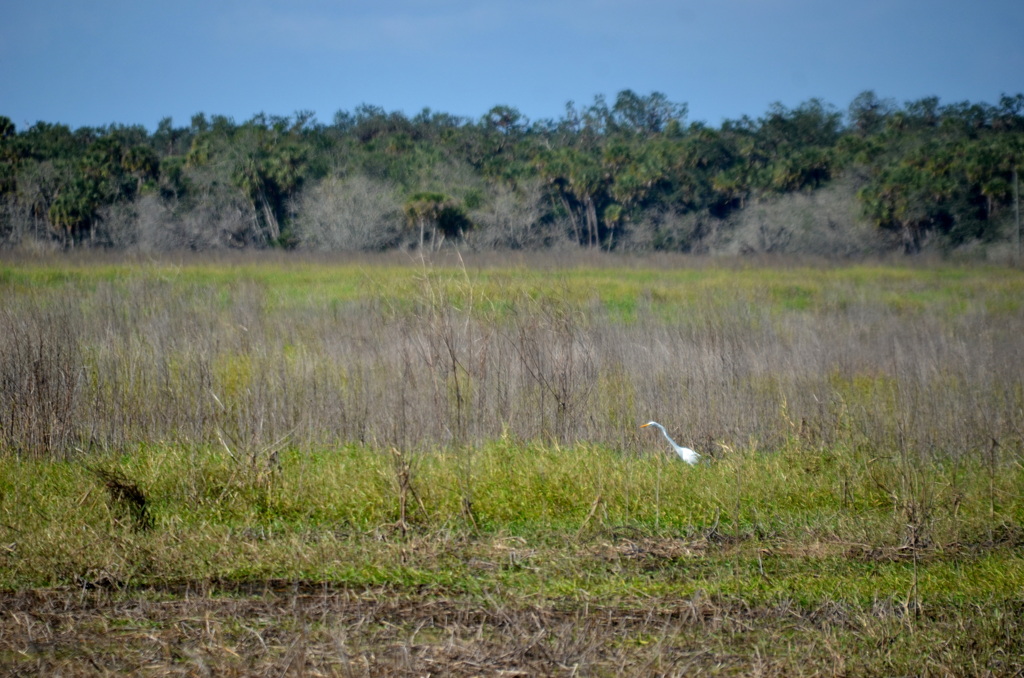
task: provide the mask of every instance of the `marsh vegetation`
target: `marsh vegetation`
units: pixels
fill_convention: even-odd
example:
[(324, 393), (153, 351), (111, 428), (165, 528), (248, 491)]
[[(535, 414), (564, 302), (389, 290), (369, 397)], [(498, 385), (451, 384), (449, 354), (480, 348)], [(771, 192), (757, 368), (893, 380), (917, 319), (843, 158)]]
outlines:
[[(5, 262), (0, 269), (0, 666), (9, 672), (374, 675), (450, 674), (679, 675), (686, 673), (1012, 675), (1023, 670), (1024, 550), (1024, 276), (1014, 268), (969, 266), (824, 265), (675, 258), (508, 261), (380, 258), (346, 262), (275, 255), (190, 262), (75, 260)], [(681, 465), (659, 434), (638, 428), (652, 417), (708, 463)]]

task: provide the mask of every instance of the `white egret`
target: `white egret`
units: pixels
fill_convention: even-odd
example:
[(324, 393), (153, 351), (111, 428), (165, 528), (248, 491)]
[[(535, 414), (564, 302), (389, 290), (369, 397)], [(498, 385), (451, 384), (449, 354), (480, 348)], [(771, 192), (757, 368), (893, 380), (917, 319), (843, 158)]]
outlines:
[(697, 464), (700, 455), (693, 450), (679, 445), (668, 435), (664, 427), (656, 421), (650, 421), (639, 428), (654, 426), (660, 429), (666, 439), (681, 459), (685, 462), (691, 465)]

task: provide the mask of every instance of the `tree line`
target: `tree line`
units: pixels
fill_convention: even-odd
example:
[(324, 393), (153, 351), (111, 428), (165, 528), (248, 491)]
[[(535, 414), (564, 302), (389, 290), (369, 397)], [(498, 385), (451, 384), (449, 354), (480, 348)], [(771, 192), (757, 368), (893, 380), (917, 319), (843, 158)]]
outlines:
[[(530, 121), (512, 106), (496, 106), (475, 121), (425, 109), (413, 117), (367, 105), (336, 113), (330, 123), (320, 122), (310, 110), (287, 116), (259, 114), (240, 124), (225, 116), (197, 114), (183, 127), (164, 117), (152, 133), (140, 125), (71, 128), (41, 121), (19, 131), (10, 119), (0, 115), (0, 243), (11, 248), (31, 238), (70, 247), (175, 249), (276, 248), (335, 250), (437, 249), (456, 242), (482, 248), (537, 248), (560, 242), (612, 251), (635, 245), (637, 231), (644, 229), (646, 249), (693, 251), (706, 220), (723, 219), (754, 201), (819, 189), (844, 176), (853, 182), (862, 216), (909, 253), (918, 252), (925, 241), (950, 246), (1003, 239), (1015, 196), (1016, 171), (1024, 155), (1024, 95), (1003, 95), (996, 105), (966, 102), (942, 105), (935, 96), (899, 105), (870, 91), (858, 95), (844, 112), (815, 98), (791, 109), (776, 103), (761, 117), (724, 120), (719, 127), (687, 121), (687, 106), (656, 92), (644, 96), (626, 89), (609, 101), (598, 95), (590, 105), (567, 104), (562, 118)], [(692, 228), (677, 227), (686, 215)]]

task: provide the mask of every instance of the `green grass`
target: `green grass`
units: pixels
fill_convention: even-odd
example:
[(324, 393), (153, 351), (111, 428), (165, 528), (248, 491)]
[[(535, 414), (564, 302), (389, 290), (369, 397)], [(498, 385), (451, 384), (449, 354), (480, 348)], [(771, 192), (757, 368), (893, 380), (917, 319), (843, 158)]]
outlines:
[(955, 314), (963, 309), (965, 300), (983, 297), (992, 308), (1016, 313), (1024, 302), (1024, 276), (1014, 269), (949, 264), (930, 268), (912, 269), (894, 266), (864, 265), (831, 268), (803, 266), (785, 267), (758, 266), (709, 268), (570, 267), (556, 270), (486, 265), (471, 267), (388, 263), (319, 263), (315, 260), (296, 265), (285, 259), (274, 258), (258, 264), (246, 259), (184, 264), (152, 263), (129, 265), (118, 263), (0, 263), (0, 284), (11, 293), (28, 291), (95, 290), (99, 285), (168, 284), (183, 289), (217, 290), (225, 295), (242, 284), (252, 284), (267, 292), (271, 308), (318, 308), (324, 304), (360, 301), (374, 297), (396, 305), (421, 297), (425, 280), (447, 299), (461, 305), (471, 300), (483, 310), (520, 296), (583, 307), (596, 302), (629, 320), (639, 301), (646, 300), (660, 313), (670, 315), (678, 308), (726, 308), (747, 304), (768, 304), (781, 311), (803, 311), (882, 298), (897, 312)]
[[(809, 601), (820, 603), (844, 590), (860, 600), (897, 594), (915, 552), (919, 568), (973, 567), (992, 556), (1006, 559), (998, 590), (1014, 593), (1021, 574), (1018, 553), (1024, 504), (1017, 489), (1024, 484), (1020, 467), (1003, 469), (994, 479), (980, 463), (952, 470), (930, 465), (916, 470), (918, 487), (902, 487), (899, 464), (865, 459), (812, 461), (805, 452), (739, 451), (694, 469), (662, 457), (633, 457), (587, 445), (568, 448), (498, 442), (483, 449), (402, 456), (361, 448), (283, 453), (276, 467), (254, 471), (215, 451), (144, 446), (121, 458), (90, 462), (119, 472), (143, 491), (155, 527), (142, 531), (85, 464), (4, 459), (0, 464), (3, 521), (12, 544), (3, 563), (0, 585), (11, 588), (68, 584), (99, 569), (138, 584), (171, 580), (185, 572), (202, 579), (266, 577), (331, 579), (334, 565), (324, 552), (353, 543), (361, 558), (346, 558), (350, 567), (364, 558), (368, 581), (357, 581), (361, 566), (347, 571), (346, 582), (373, 586), (395, 550), (439, 536), (436, 548), (456, 548), (460, 576), (442, 568), (438, 585), (471, 584), (462, 551), (513, 538), (555, 560), (539, 591), (522, 590), (524, 596), (572, 585), (575, 577), (590, 572), (558, 563), (563, 546), (573, 555), (634, 537), (694, 550), (677, 558), (682, 570), (700, 574), (700, 587), (729, 595), (790, 595), (805, 587)], [(604, 596), (637, 595), (636, 581), (600, 582)], [(923, 545), (906, 550), (907, 520), (918, 520)], [(408, 477), (405, 524), (401, 523), (402, 469)], [(594, 554), (579, 561), (598, 568), (595, 580), (603, 580), (602, 560)], [(941, 576), (927, 590), (938, 597), (967, 589), (943, 590)], [(671, 578), (652, 582), (660, 592), (676, 582)], [(890, 573), (865, 588), (865, 577)], [(908, 505), (917, 502), (919, 516), (908, 515)], [(984, 585), (975, 595), (991, 594), (995, 589)], [(423, 564), (435, 564), (431, 546)], [(400, 582), (410, 575), (402, 569), (394, 574)]]
[[(1019, 618), (1024, 588), (1023, 473), (1018, 463), (993, 476), (983, 464), (916, 467), (926, 491), (899, 497), (900, 462), (859, 457), (812, 459), (805, 450), (739, 450), (694, 469), (658, 455), (626, 456), (615, 450), (581, 445), (568, 448), (500, 441), (479, 450), (419, 454), (408, 458), (364, 447), (284, 452), (277, 467), (252, 471), (215, 450), (144, 446), (124, 456), (90, 460), (92, 465), (115, 470), (144, 491), (154, 527), (144, 531), (83, 462), (0, 460), (0, 507), (4, 549), (0, 554), (0, 589), (73, 591), (84, 584), (112, 591), (93, 605), (105, 615), (99, 628), (141, 628), (109, 607), (152, 599), (185, 602), (181, 587), (224, 590), (239, 607), (268, 600), (259, 587), (311, 590), (308, 605), (322, 598), (321, 591), (349, 591), (381, 601), (445, 601), (506, 619), (522, 610), (572, 612), (590, 639), (580, 655), (599, 674), (607, 651), (642, 658), (659, 644), (684, 644), (700, 623), (699, 648), (748, 671), (758, 661), (774, 662), (780, 673), (823, 669), (840, 656), (854, 672), (923, 672), (922, 656), (957, 673), (1020, 669), (1012, 654), (1021, 650)], [(928, 540), (907, 546), (908, 501), (930, 505), (920, 527)], [(254, 612), (224, 612), (218, 624), (241, 629), (263, 624)], [(144, 622), (151, 633), (179, 637), (156, 609)], [(439, 636), (409, 641), (416, 648), (446, 646), (451, 620)], [(403, 525), (399, 508), (401, 472), (408, 472), (409, 508)], [(956, 630), (971, 629), (975, 645), (948, 642)], [(603, 630), (596, 619), (622, 617), (620, 631)], [(25, 656), (0, 656), (0, 665), (27, 667)], [(306, 620), (295, 627), (303, 643), (314, 643)], [(642, 663), (621, 665), (628, 673), (642, 674)], [(488, 657), (486, 641), (465, 639)], [(379, 640), (366, 641), (375, 653), (386, 653)], [(680, 628), (684, 609), (698, 615)], [(638, 615), (650, 622), (625, 631)], [(77, 626), (80, 638), (96, 629)]]

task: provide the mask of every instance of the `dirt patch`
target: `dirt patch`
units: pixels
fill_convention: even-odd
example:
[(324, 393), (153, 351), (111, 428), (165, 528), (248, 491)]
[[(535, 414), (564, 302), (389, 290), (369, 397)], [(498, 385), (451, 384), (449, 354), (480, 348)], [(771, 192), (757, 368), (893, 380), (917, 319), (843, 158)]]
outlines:
[[(919, 614), (895, 601), (879, 601), (869, 611), (834, 602), (811, 608), (788, 601), (756, 606), (739, 599), (713, 599), (699, 593), (690, 598), (652, 597), (591, 604), (585, 600), (519, 599), (500, 594), (451, 595), (439, 590), (355, 590), (323, 583), (269, 580), (249, 582), (186, 582), (133, 589), (75, 588), (0, 593), (0, 675), (293, 676), (675, 676), (696, 674), (789, 676), (835, 674), (873, 675), (925, 673), (934, 662), (952, 676), (968, 665), (985, 675), (1016, 675), (1021, 669), (1017, 623), (1019, 606), (1005, 606), (999, 611), (970, 608)], [(688, 557), (668, 544), (633, 545), (643, 558)], [(890, 648), (879, 654), (879, 642)]]
[[(184, 584), (133, 591), (51, 590), (0, 594), (0, 668), (4, 673), (66, 676), (112, 674), (177, 675), (336, 675), (345, 676), (414, 675), (606, 675), (679, 674), (702, 668), (749, 669), (750, 657), (709, 643), (709, 635), (741, 632), (767, 611), (725, 607), (706, 599), (637, 602), (621, 606), (555, 605), (484, 604), (430, 594), (412, 595), (381, 591), (356, 592), (327, 585), (270, 581), (244, 584)], [(774, 661), (760, 656), (765, 668)]]

